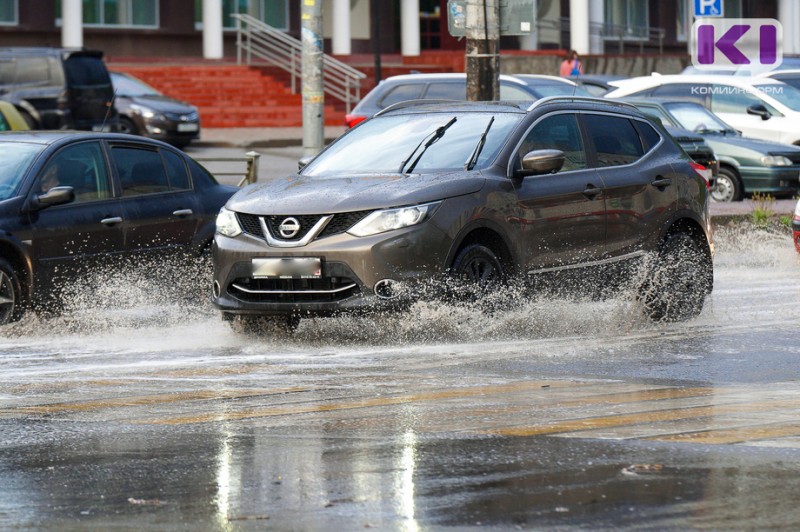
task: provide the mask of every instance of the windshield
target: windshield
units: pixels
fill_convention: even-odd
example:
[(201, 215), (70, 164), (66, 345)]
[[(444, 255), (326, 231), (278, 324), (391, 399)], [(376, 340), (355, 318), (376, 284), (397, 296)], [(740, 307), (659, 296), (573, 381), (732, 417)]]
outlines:
[(678, 126), (672, 118), (665, 112), (660, 108), (645, 106), (641, 106), (640, 109), (641, 111), (650, 117), (658, 120), (662, 125), (667, 126), (672, 126), (676, 127)]
[(674, 117), (679, 127), (696, 132), (711, 132), (715, 131), (722, 132), (732, 131), (731, 127), (701, 105), (690, 103), (671, 103), (664, 105)]
[[(485, 141), (474, 166), (479, 168), (492, 161), (503, 145), (510, 133), (523, 118), (523, 114), (475, 112), (438, 113), (381, 116), (368, 120), (338, 140), (303, 170), (301, 174), (312, 176), (340, 175), (344, 173), (397, 173), (403, 171), (408, 173), (410, 168), (416, 173), (452, 170), (462, 170), (473, 163), (471, 159), (485, 132)], [(495, 121), (488, 127), (493, 116)]]
[(25, 144), (14, 142), (8, 142), (4, 143), (0, 143), (0, 161), (4, 161), (0, 166), (0, 200), (5, 200), (15, 196), (22, 179), (33, 161), (43, 148), (41, 145)]
[(755, 85), (756, 89), (763, 94), (771, 97), (790, 109), (794, 111), (800, 111), (800, 90), (786, 84), (765, 84), (761, 85)]
[(136, 96), (161, 95), (158, 91), (144, 83), (129, 77), (115, 73), (111, 74), (112, 83), (117, 94), (121, 96)]

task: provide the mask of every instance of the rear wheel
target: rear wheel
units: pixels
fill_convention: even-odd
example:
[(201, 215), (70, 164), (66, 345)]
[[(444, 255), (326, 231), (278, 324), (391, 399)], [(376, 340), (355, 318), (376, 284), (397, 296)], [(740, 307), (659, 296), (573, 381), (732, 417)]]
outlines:
[(740, 179), (736, 172), (728, 168), (720, 168), (715, 185), (711, 192), (712, 199), (719, 202), (724, 202), (741, 201), (744, 193), (744, 188)]
[(22, 304), (22, 288), (17, 275), (12, 266), (4, 260), (0, 258), (0, 325), (4, 325), (19, 320), (22, 316), (24, 312)]
[(657, 264), (651, 268), (646, 282), (642, 289), (641, 297), (648, 315), (652, 320), (670, 322), (687, 320), (697, 317), (703, 309), (705, 298), (711, 290), (713, 283), (713, 264), (708, 250), (703, 248), (692, 235), (682, 232), (676, 232), (667, 236), (660, 251)]

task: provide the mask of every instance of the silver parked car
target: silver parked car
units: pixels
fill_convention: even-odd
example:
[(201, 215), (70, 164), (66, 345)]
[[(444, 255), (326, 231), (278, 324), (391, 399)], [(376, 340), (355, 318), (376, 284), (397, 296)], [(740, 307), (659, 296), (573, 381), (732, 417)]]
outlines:
[[(420, 295), (421, 286), (451, 281), (474, 296), (508, 282), (536, 280), (552, 274), (596, 270), (632, 271), (626, 267), (654, 254), (663, 273), (648, 276), (640, 296), (653, 319), (677, 320), (697, 316), (713, 283), (707, 183), (670, 135), (630, 105), (591, 98), (551, 97), (534, 103), (416, 102), (395, 105), (347, 132), (293, 176), (245, 187), (220, 211), (212, 254), (214, 301), (225, 317), (247, 322), (270, 316), (294, 325), (300, 317), (395, 306)], [(600, 276), (602, 286), (625, 277)]]

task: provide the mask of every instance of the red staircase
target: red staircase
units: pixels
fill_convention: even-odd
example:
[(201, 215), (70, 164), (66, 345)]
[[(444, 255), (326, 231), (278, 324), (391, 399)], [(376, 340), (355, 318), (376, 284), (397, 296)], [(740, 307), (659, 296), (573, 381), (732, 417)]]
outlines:
[[(302, 127), (302, 97), (298, 90), (298, 94), (292, 94), (289, 78), (278, 73), (273, 75), (271, 70), (245, 66), (212, 64), (180, 65), (160, 64), (148, 66), (110, 63), (109, 69), (127, 73), (144, 81), (166, 95), (188, 102), (198, 107), (203, 127), (214, 128), (247, 127)], [(324, 111), (326, 125), (342, 125), (344, 121), (344, 109), (326, 103)]]

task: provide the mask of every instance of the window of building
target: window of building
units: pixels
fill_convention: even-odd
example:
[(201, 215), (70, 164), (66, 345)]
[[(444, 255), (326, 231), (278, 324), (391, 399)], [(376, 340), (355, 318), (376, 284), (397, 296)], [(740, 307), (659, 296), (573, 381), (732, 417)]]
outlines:
[(626, 37), (638, 39), (649, 39), (649, 25), (648, 4), (647, 0), (607, 0), (605, 6), (606, 38), (610, 39), (619, 38), (619, 31), (623, 31)]
[[(236, 29), (236, 20), (231, 16), (237, 14), (247, 14), (279, 30), (287, 31), (289, 27), (289, 11), (288, 0), (223, 0), (223, 28), (228, 29)], [(202, 29), (203, 0), (195, 0), (195, 25), (198, 29)]]
[[(82, 0), (82, 7), (83, 25), (89, 27), (158, 27), (159, 0)], [(56, 0), (56, 25), (60, 26), (62, 22), (62, 0)]]
[(0, 0), (0, 25), (18, 25), (18, 20), (17, 16), (18, 10), (17, 0)]

